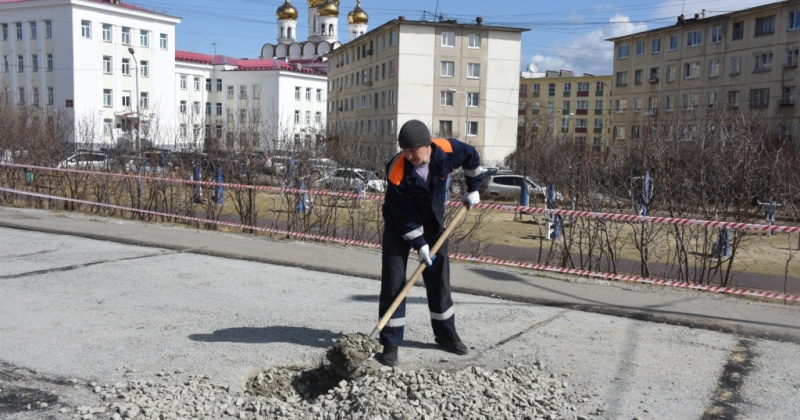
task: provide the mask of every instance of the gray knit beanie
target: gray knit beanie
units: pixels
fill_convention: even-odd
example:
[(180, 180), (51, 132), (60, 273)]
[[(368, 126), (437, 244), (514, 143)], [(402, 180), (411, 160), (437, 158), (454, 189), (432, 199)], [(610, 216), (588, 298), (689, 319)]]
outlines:
[(409, 120), (408, 122), (404, 123), (399, 132), (398, 141), (400, 149), (414, 149), (420, 147), (431, 145), (432, 140), (430, 132), (425, 124), (418, 120)]

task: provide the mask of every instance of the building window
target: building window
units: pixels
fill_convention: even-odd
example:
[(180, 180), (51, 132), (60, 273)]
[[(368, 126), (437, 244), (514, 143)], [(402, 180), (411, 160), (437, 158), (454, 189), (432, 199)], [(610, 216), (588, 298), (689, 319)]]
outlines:
[(212, 107), (210, 102), (206, 102), (205, 105), (205, 115), (209, 116), (212, 115)]
[(652, 44), (651, 51), (653, 54), (660, 53), (661, 49), (661, 39), (659, 38), (655, 38), (652, 40)]
[(783, 87), (782, 91), (781, 100), (780, 104), (786, 106), (790, 105), (794, 105), (795, 87), (791, 86), (792, 87)]
[(791, 11), (790, 10), (789, 15), (788, 30), (792, 30), (800, 28), (800, 10), (794, 10), (796, 11)]
[(149, 31), (144, 30), (140, 30), (140, 46), (143, 47), (149, 47)]
[(199, 115), (201, 111), (201, 109), (200, 102), (198, 101), (194, 101), (193, 104), (192, 111), (194, 115)]
[(679, 36), (677, 35), (671, 35), (669, 38), (669, 51), (675, 51), (678, 49), (679, 41)]
[(389, 77), (393, 77), (396, 76), (397, 72), (397, 60), (390, 60), (389, 63)]
[(103, 92), (103, 105), (106, 107), (112, 107), (113, 105), (113, 99), (112, 90), (110, 89), (104, 89)]
[(4, 70), (5, 72), (9, 72), (9, 65), (10, 67), (9, 61), (9, 57), (8, 55), (4, 55), (3, 58), (3, 64)]
[(664, 98), (665, 108), (668, 111), (672, 111), (674, 108), (674, 104), (672, 98), (672, 96), (668, 95), (667, 94)]
[(235, 95), (234, 86), (230, 85), (229, 84), (226, 88), (227, 92), (226, 95), (227, 99), (234, 99)]
[(478, 63), (468, 63), (468, 68), (467, 77), (470, 78), (480, 78), (480, 64)]
[(112, 136), (113, 134), (113, 120), (111, 119), (104, 119), (103, 126), (103, 132), (105, 136)]
[(699, 61), (694, 62), (684, 63), (684, 79), (692, 79), (700, 77), (701, 65)]
[(451, 137), (453, 135), (453, 131), (452, 126), (453, 122), (449, 120), (440, 120), (439, 123), (439, 136), (447, 137)]
[(253, 99), (260, 99), (261, 93), (261, 85), (253, 85)]
[(52, 54), (48, 54), (46, 55), (47, 63), (47, 71), (52, 72), (53, 70), (53, 56)]
[(628, 83), (628, 72), (626, 71), (620, 71), (622, 72), (617, 72), (616, 77), (616, 85), (619, 86), (626, 86)]
[(247, 85), (240, 85), (240, 89), (239, 96), (240, 99), (247, 99), (248, 97), (248, 92)]
[(48, 105), (53, 105), (54, 101), (54, 92), (52, 87), (48, 87), (47, 89), (47, 93), (48, 97), (47, 102)]
[(294, 123), (296, 124), (300, 124), (300, 112), (299, 110), (295, 110), (294, 113)]
[(131, 43), (131, 28), (127, 27), (122, 27), (121, 30), (121, 38), (122, 44), (126, 45), (130, 45)]
[(222, 92), (223, 88), (222, 79), (217, 79), (216, 82), (216, 91), (218, 92)]
[(793, 46), (786, 50), (784, 63), (784, 67), (796, 67), (798, 63), (798, 46)]
[(25, 92), (25, 88), (23, 87), (19, 87), (18, 90), (18, 103), (22, 105), (23, 105), (26, 103)]
[(35, 21), (31, 21), (30, 23), (29, 21), (30, 29), (31, 39), (36, 39), (37, 37), (37, 24)]
[(315, 123), (319, 125), (320, 124), (322, 124), (322, 113), (319, 111), (318, 110), (315, 114)]
[(651, 112), (656, 111), (658, 108), (658, 97), (656, 96), (652, 96), (648, 97), (648, 110)]
[(2, 26), (2, 36), (4, 41), (8, 40), (9, 30), (8, 24), (7, 23), (3, 23)]
[(733, 75), (737, 75), (741, 73), (741, 57), (731, 57), (730, 62), (730, 74)]
[(311, 112), (309, 111), (305, 111), (305, 123), (306, 125), (310, 125), (311, 123)]
[(468, 34), (468, 47), (477, 49), (481, 48), (481, 36), (478, 34)]
[(16, 39), (18, 40), (22, 40), (23, 38), (23, 31), (22, 24), (21, 22), (17, 22), (15, 23), (16, 33)]
[(687, 32), (686, 41), (686, 46), (689, 47), (697, 46), (702, 44), (702, 30), (695, 30)]
[(294, 96), (295, 100), (300, 100), (301, 98), (301, 87), (297, 86), (295, 88)]
[(634, 81), (635, 85), (641, 85), (642, 83), (643, 75), (643, 71), (642, 69), (638, 69), (634, 71)]
[(442, 61), (441, 63), (441, 67), (440, 74), (442, 77), (454, 77), (454, 62), (452, 61)]
[(168, 48), (168, 34), (162, 33), (160, 34), (159, 43), (160, 49), (165, 50), (169, 49)]
[(711, 92), (707, 93), (707, 107), (710, 109), (716, 108), (718, 104), (717, 93), (715, 92)]
[(659, 78), (659, 67), (651, 67), (650, 69), (648, 82), (649, 81), (650, 83), (654, 83), (658, 82)]
[(617, 47), (617, 57), (618, 59), (622, 59), (629, 58), (630, 54), (630, 44), (622, 44)]
[(205, 88), (207, 92), (211, 92), (212, 90), (212, 79), (208, 78), (206, 78), (205, 81)]
[(444, 47), (454, 47), (455, 45), (455, 36), (454, 32), (442, 32), (441, 37), (441, 45)]
[(397, 35), (396, 31), (391, 31), (390, 34), (390, 46), (395, 46), (397, 42)]
[(450, 91), (441, 91), (440, 94), (440, 105), (443, 106), (453, 106), (454, 102), (454, 92)]
[(131, 92), (129, 91), (124, 91), (123, 90), (121, 99), (122, 105), (125, 108), (130, 108), (131, 106)]
[(734, 22), (732, 25), (732, 40), (739, 40), (743, 39), (744, 35), (744, 22)]
[(195, 76), (193, 79), (193, 85), (194, 91), (200, 91), (201, 89), (201, 81), (200, 77)]
[(467, 107), (478, 107), (479, 105), (480, 100), (480, 96), (479, 92), (468, 92), (467, 95)]
[(31, 63), (32, 72), (38, 72), (39, 67), (38, 56), (37, 54), (32, 54), (31, 57), (32, 60)]
[(122, 58), (122, 66), (121, 73), (128, 76), (131, 74), (130, 71), (130, 59), (126, 58)]
[(305, 100), (307, 101), (311, 101), (312, 97), (312, 89), (310, 88), (306, 88), (305, 91)]
[(769, 88), (765, 88), (761, 89), (750, 89), (749, 102), (751, 108), (764, 108), (768, 107), (769, 103)]
[(141, 60), (139, 63), (139, 73), (141, 77), (149, 77), (149, 61), (145, 60)]
[(102, 26), (102, 40), (106, 42), (111, 42), (112, 40), (112, 26), (111, 24), (103, 23)]
[(46, 38), (50, 39), (51, 37), (52, 39), (52, 22), (49, 20), (45, 20)]
[(697, 94), (683, 94), (682, 97), (682, 108), (685, 110), (693, 110), (697, 104), (698, 101)]
[(714, 78), (719, 76), (720, 68), (720, 60), (716, 59), (710, 59), (709, 62), (708, 77), (710, 78)]
[(770, 35), (774, 33), (775, 29), (775, 15), (772, 16), (757, 18), (755, 24), (755, 36)]
[(180, 78), (180, 84), (179, 82), (180, 89), (184, 90), (187, 89), (187, 78), (185, 75), (181, 75)]
[(758, 53), (754, 54), (753, 68), (753, 72), (766, 72), (771, 70), (772, 66), (772, 59), (773, 55), (771, 51), (766, 53)]
[(588, 110), (589, 104), (588, 100), (578, 100), (576, 105), (576, 109), (581, 110)]
[(141, 92), (140, 95), (140, 107), (146, 109), (150, 108), (149, 107), (149, 96), (148, 92)]
[(187, 112), (187, 101), (183, 100), (181, 100), (179, 106), (179, 113), (184, 114), (188, 113)]
[(636, 55), (639, 56), (643, 55), (645, 51), (645, 42), (643, 41), (637, 41), (636, 46)]
[(22, 55), (18, 55), (18, 72), (21, 73), (24, 71), (24, 56)]
[(722, 32), (722, 26), (716, 26), (711, 28), (711, 32), (710, 43), (714, 44), (721, 43), (723, 37)]
[(223, 110), (222, 103), (216, 103), (215, 109), (216, 111), (215, 115), (220, 116), (224, 115), (223, 114)]
[(616, 100), (615, 101), (615, 112), (619, 113), (627, 110), (627, 100), (625, 99), (618, 99)]
[(476, 121), (471, 121), (466, 124), (467, 130), (467, 136), (477, 136), (478, 134), (478, 122)]
[(111, 56), (103, 56), (103, 72), (106, 74), (112, 74), (112, 66), (111, 64), (112, 60)]
[[(90, 39), (91, 37), (91, 21), (87, 20), (81, 20), (81, 35), (83, 38)], [(21, 24), (19, 24), (18, 23), (19, 27), (21, 30)], [(20, 37), (17, 39), (21, 39), (21, 35)]]
[(667, 68), (666, 77), (668, 82), (672, 82), (675, 81), (676, 75), (676, 66), (674, 65), (668, 65)]

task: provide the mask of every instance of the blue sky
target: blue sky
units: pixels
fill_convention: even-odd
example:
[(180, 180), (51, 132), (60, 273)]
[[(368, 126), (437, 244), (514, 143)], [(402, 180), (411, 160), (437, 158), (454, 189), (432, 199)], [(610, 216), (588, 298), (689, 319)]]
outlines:
[[(522, 36), (522, 58), (521, 69), (526, 69), (532, 62), (540, 71), (567, 69), (580, 73), (611, 74), (612, 44), (604, 39), (635, 32), (673, 25), (681, 12), (689, 17), (699, 12), (709, 16), (774, 2), (776, 0), (632, 0), (602, 1), (574, 0), (566, 2), (534, 0), (493, 1), (481, 0), (361, 0), (361, 6), (369, 14), (369, 28), (375, 28), (389, 20), (404, 16), (410, 20), (432, 19), (438, 15), (465, 23), (474, 21), (477, 16), (483, 17), (485, 25), (511, 26), (531, 29)], [(262, 44), (276, 42), (277, 30), (275, 12), (284, 0), (132, 0), (129, 2), (183, 19), (177, 28), (176, 41), (178, 50), (252, 58), (259, 56)], [(307, 0), (289, 0), (299, 10), (298, 39), (305, 40), (307, 35)], [(357, 0), (340, 0), (340, 41), (347, 42), (346, 16), (355, 6)]]

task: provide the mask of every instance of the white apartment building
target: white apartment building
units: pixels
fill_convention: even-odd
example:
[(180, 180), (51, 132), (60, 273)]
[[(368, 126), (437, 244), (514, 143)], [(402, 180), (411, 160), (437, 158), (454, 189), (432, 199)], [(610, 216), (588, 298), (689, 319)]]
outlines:
[(231, 150), (288, 150), (302, 144), (311, 145), (323, 135), (325, 126), (326, 78), (324, 73), (300, 64), (292, 64), (276, 59), (239, 59), (178, 51), (176, 57), (174, 93), (178, 103), (177, 111), (178, 137), (181, 143), (190, 148), (213, 147)]
[[(181, 19), (111, 0), (42, 0), (20, 1), (0, 0), (0, 25), (3, 29), (0, 44), (0, 91), (6, 104), (40, 110), (46, 115), (52, 115), (53, 111), (63, 109), (75, 123), (74, 137), (64, 141), (110, 145), (134, 141), (137, 122), (141, 125), (142, 138), (147, 136), (149, 117), (155, 109), (171, 110), (176, 106), (172, 87), (175, 69), (175, 26)], [(165, 113), (167, 123), (171, 113)]]
[(349, 143), (363, 155), (382, 158), (396, 150), (396, 128), (411, 119), (418, 119), (428, 124), (434, 135), (457, 137), (477, 147), (485, 164), (497, 164), (515, 150), (517, 133), (521, 33), (527, 29), (490, 26), (483, 26), (480, 17), (473, 23), (409, 21), (402, 17), (386, 23), (328, 53), (328, 134)]

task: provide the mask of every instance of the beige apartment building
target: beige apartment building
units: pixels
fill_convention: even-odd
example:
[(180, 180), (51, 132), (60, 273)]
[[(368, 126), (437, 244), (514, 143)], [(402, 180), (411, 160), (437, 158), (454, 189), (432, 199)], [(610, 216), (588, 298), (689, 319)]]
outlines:
[(491, 26), (484, 26), (480, 17), (473, 23), (410, 21), (400, 17), (372, 30), (329, 53), (327, 125), (328, 136), (353, 147), (354, 153), (385, 159), (396, 151), (396, 129), (408, 120), (417, 119), (427, 123), (434, 135), (456, 137), (477, 147), (485, 165), (498, 163), (515, 150), (516, 143), (521, 35), (526, 29)]
[(609, 121), (608, 100), (610, 96), (611, 75), (598, 76), (589, 74), (576, 76), (570, 71), (560, 71), (547, 71), (543, 73), (522, 72), (520, 80), (518, 134), (518, 147), (528, 147), (538, 140), (554, 140), (584, 145), (600, 150), (606, 145)]
[(797, 119), (800, 114), (795, 98), (798, 81), (798, 49), (800, 45), (800, 0), (779, 2), (706, 18), (700, 15), (689, 17), (679, 16), (674, 25), (610, 39), (614, 44), (612, 119), (614, 141), (636, 139), (647, 118), (660, 117), (674, 121), (682, 139), (691, 141), (699, 130), (709, 130), (703, 122), (712, 112), (729, 111), (750, 111), (767, 122), (773, 135), (791, 138), (800, 135)]

